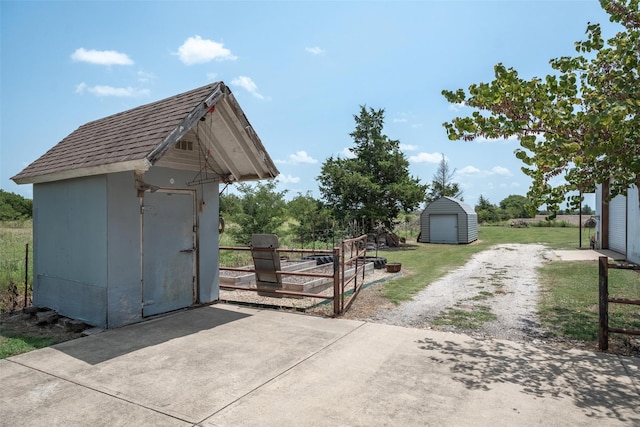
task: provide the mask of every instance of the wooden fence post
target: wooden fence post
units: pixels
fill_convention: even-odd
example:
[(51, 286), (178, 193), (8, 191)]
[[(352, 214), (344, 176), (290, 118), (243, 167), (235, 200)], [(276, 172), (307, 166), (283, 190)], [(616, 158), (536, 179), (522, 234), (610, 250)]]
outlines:
[(599, 258), (599, 329), (598, 334), (599, 348), (602, 352), (608, 350), (608, 257), (603, 256)]

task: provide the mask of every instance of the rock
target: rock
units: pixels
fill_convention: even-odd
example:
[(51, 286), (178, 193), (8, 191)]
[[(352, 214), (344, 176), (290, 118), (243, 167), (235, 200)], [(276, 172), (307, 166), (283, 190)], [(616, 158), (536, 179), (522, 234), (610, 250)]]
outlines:
[(25, 314), (31, 315), (35, 315), (39, 310), (39, 308), (34, 306), (30, 306), (28, 307), (24, 307), (21, 311)]
[(47, 310), (49, 311), (44, 311), (36, 313), (35, 315), (36, 319), (36, 323), (39, 325), (47, 324), (51, 324), (56, 322), (59, 316), (56, 312), (52, 310)]
[(72, 319), (67, 318), (63, 318), (58, 321), (58, 323), (68, 331), (75, 332), (81, 332), (88, 327), (87, 326), (83, 321)]
[(104, 331), (104, 329), (99, 327), (91, 327), (91, 328), (84, 330), (82, 333), (83, 336), (89, 336), (94, 335), (100, 333)]

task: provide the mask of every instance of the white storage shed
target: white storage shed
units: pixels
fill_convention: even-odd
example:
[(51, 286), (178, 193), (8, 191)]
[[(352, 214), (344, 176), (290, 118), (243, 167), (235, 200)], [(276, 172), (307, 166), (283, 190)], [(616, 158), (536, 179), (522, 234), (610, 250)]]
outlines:
[(468, 244), (478, 239), (478, 226), (477, 215), (471, 206), (459, 200), (449, 197), (442, 197), (430, 203), (421, 214), (421, 223), (420, 234), (417, 242), (428, 243), (459, 244)]

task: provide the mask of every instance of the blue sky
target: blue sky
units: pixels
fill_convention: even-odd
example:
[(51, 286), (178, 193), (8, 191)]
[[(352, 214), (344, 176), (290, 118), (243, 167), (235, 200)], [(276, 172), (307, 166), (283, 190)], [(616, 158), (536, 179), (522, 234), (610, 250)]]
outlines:
[(84, 123), (220, 80), (229, 85), (280, 171), (279, 190), (288, 190), (288, 198), (309, 191), (319, 198), (317, 179), (323, 162), (330, 156), (343, 155), (352, 144), (353, 118), (362, 105), (385, 110), (385, 134), (398, 141), (410, 162), (410, 174), (430, 183), (443, 153), (464, 192), (463, 199), (474, 206), (481, 194), (495, 205), (510, 194), (525, 195), (530, 184), (513, 152), (518, 141), (449, 142), (441, 123), (471, 111), (448, 104), (441, 94), (442, 89), (467, 88), (470, 84), (491, 80), (496, 62), (517, 69), (523, 79), (550, 73), (549, 59), (564, 55), (574, 55), (573, 42), (583, 39), (588, 21), (602, 23), (607, 37), (616, 31), (597, 1), (343, 1), (339, 2), (283, 1), (179, 1), (0, 1), (1, 74), (0, 79), (0, 188), (31, 198), (32, 186), (14, 184), (10, 178)]

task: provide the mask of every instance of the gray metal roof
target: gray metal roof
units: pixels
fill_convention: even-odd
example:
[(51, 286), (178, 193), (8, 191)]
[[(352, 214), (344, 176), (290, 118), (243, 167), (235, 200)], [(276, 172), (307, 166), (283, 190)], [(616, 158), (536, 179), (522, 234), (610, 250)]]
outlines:
[(456, 206), (458, 207), (467, 214), (476, 215), (474, 208), (460, 200), (448, 196), (444, 196), (440, 198), (433, 201), (428, 205), (426, 206), (425, 211), (430, 210), (430, 207), (433, 203), (434, 207), (441, 204), (445, 204), (448, 206)]
[(12, 178), (18, 184), (47, 182), (85, 176), (124, 171), (145, 171), (155, 165), (205, 173), (212, 180), (228, 182), (275, 178), (279, 172), (228, 87), (222, 82), (218, 82), (104, 118), (84, 124)]

